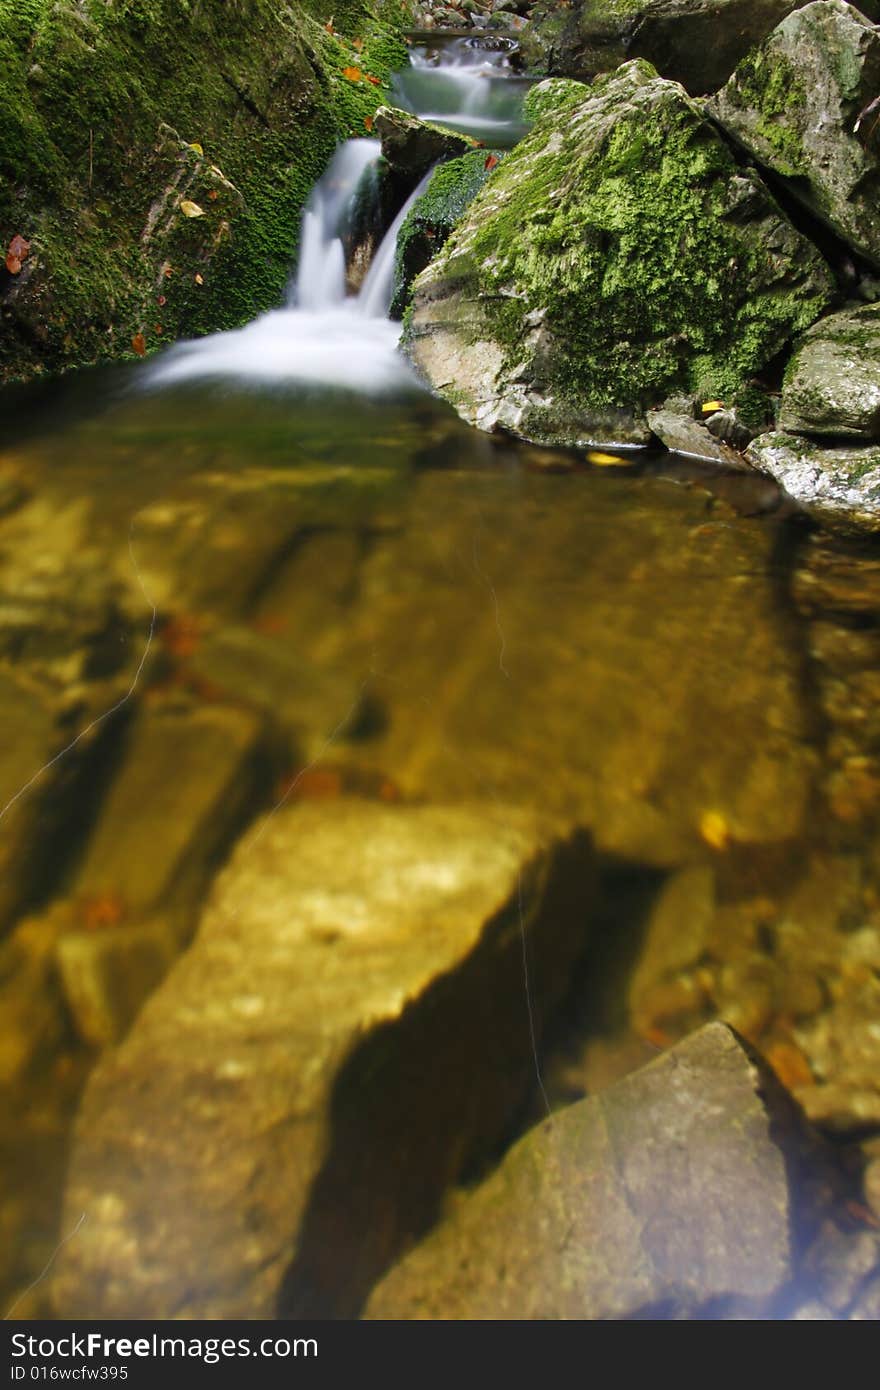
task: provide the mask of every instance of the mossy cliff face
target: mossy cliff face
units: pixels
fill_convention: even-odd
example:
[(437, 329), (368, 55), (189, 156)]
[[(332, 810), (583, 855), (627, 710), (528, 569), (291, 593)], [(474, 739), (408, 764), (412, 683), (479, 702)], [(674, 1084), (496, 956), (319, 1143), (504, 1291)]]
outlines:
[[(33, 0), (0, 0), (0, 235), (4, 253), (14, 235), (31, 243), (17, 275), (0, 268), (0, 382), (132, 352), (132, 339), (142, 335), (147, 352), (176, 337), (236, 326), (279, 301), (295, 249), (300, 209), (338, 139), (359, 133), (383, 98), (383, 84), (406, 56), (398, 35), (406, 18), (399, 0), (389, 0), (378, 13), (357, 0), (335, 5), (333, 23), (319, 0), (289, 5), (282, 0)], [(183, 201), (201, 211), (187, 217)]]
[(715, 119), (762, 164), (789, 181), (789, 190), (876, 267), (880, 265), (880, 149), (874, 114), (868, 115), (857, 133), (854, 129), (859, 114), (880, 92), (880, 35), (860, 11), (840, 0), (816, 0), (788, 16), (761, 46), (747, 56), (709, 107)]
[(833, 297), (832, 276), (816, 249), (791, 226), (754, 173), (738, 168), (729, 150), (679, 85), (661, 80), (648, 64), (636, 60), (588, 87), (569, 84), (565, 122), (556, 120), (540, 86), (531, 100), (535, 129), (493, 172), (444, 249), (417, 281), (407, 328), (408, 351), (423, 373), (465, 418), (487, 429), (500, 425), (542, 443), (642, 442), (648, 437), (642, 412), (673, 390), (730, 396), (826, 308)]

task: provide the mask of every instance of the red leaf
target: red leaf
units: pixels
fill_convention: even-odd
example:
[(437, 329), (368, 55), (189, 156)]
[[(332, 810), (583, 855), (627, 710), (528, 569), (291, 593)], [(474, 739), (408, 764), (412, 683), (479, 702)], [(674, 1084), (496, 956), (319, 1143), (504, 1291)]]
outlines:
[(132, 337), (131, 342), (132, 350), (139, 356), (143, 357), (146, 353), (146, 344), (144, 336), (141, 332)]
[(22, 267), (21, 262), (18, 258), (12, 256), (11, 254), (7, 254), (5, 265), (7, 270), (11, 275), (16, 275), (20, 273)]
[(17, 233), (12, 238), (7, 249), (6, 262), (6, 269), (11, 274), (16, 275), (21, 272), (22, 263), (28, 256), (30, 248), (30, 243)]
[(364, 119), (364, 125), (367, 131), (370, 132), (372, 131), (374, 122), (373, 117), (368, 115)]
[(491, 170), (498, 165), (499, 161), (498, 157), (491, 153), (486, 159), (484, 163), (484, 169), (487, 171)]
[(160, 307), (164, 307), (167, 301), (165, 296), (160, 294), (158, 297), (157, 302)]
[(365, 80), (375, 86), (382, 86), (381, 79), (373, 75), (365, 74)]

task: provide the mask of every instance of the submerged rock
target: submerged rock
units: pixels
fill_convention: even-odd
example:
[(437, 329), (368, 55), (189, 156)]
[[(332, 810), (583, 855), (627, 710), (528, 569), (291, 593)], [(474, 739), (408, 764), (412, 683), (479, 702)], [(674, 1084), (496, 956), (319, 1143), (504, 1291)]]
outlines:
[(830, 1181), (821, 1145), (805, 1133), (794, 1105), (757, 1059), (724, 1024), (711, 1024), (609, 1090), (557, 1113), (518, 1142), (495, 1173), (469, 1196), (377, 1286), (365, 1311), (372, 1318), (485, 1319), (766, 1316), (793, 1283), (801, 1243), (817, 1224), (816, 1188)]
[(709, 108), (724, 129), (741, 142), (757, 160), (785, 180), (785, 188), (862, 255), (880, 266), (880, 167), (875, 116), (867, 116), (863, 128), (855, 129), (858, 115), (880, 92), (880, 35), (859, 10), (841, 0), (816, 0), (786, 17), (761, 46), (745, 58)]
[(780, 428), (784, 431), (822, 436), (851, 436), (864, 439), (880, 439), (880, 304), (844, 311), (823, 319), (806, 334), (790, 363), (784, 381), (779, 419)]
[(488, 431), (501, 426), (542, 444), (645, 443), (650, 438), (643, 412), (677, 390), (728, 398), (830, 303), (834, 286), (829, 270), (815, 248), (792, 227), (753, 171), (738, 168), (727, 147), (679, 85), (662, 80), (644, 62), (634, 62), (586, 87), (568, 83), (565, 124), (543, 106), (541, 86), (529, 100), (539, 117), (533, 130), (494, 172), (441, 252), (416, 282), (406, 336), (408, 353), (432, 385), (469, 421)]
[(843, 529), (880, 531), (880, 444), (830, 447), (785, 432), (770, 432), (757, 437), (748, 448), (746, 458), (755, 466), (770, 474), (791, 496), (825, 523)]
[[(68, 1213), (88, 1211), (88, 1221), (61, 1254), (54, 1292), (64, 1316), (268, 1317), (276, 1313), (352, 1316), (378, 1273), (437, 1215), (442, 1192), (476, 1156), (497, 1143), (534, 1070), (528, 1008), (537, 1023), (565, 988), (572, 961), (583, 948), (592, 892), (592, 860), (586, 837), (551, 843), (528, 816), (501, 806), (392, 807), (356, 800), (281, 809), (256, 825), (217, 882), (195, 942), (146, 1005), (126, 1041), (98, 1065), (82, 1106), (67, 1193)], [(528, 984), (523, 977), (523, 946), (529, 953)]]
[(798, 0), (612, 0), (576, 0), (573, 6), (563, 8), (551, 1), (537, 6), (522, 43), (527, 54), (545, 65), (547, 72), (584, 80), (613, 69), (629, 58), (643, 58), (651, 62), (662, 76), (681, 82), (693, 94), (716, 91), (751, 47), (764, 38), (782, 17), (793, 9)]

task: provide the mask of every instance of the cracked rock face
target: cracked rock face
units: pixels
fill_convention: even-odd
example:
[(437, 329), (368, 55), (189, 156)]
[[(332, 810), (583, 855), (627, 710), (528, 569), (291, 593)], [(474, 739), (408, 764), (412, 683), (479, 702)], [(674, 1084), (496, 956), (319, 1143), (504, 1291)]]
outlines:
[(816, 1234), (815, 1211), (802, 1200), (807, 1188), (812, 1203), (828, 1179), (818, 1142), (814, 1152), (787, 1097), (725, 1024), (707, 1025), (648, 1066), (599, 1095), (556, 1114), (519, 1141), (493, 1175), (462, 1202), (430, 1236), (385, 1277), (368, 1302), (367, 1316), (375, 1318), (481, 1319), (667, 1317), (754, 1315), (769, 1311), (793, 1287), (799, 1242)]
[(220, 876), (194, 944), (147, 1003), (127, 1038), (93, 1073), (82, 1106), (67, 1190), (67, 1212), (88, 1217), (61, 1256), (53, 1289), (61, 1316), (268, 1317), (276, 1313), (353, 1316), (378, 1273), (435, 1218), (443, 1191), (475, 1157), (496, 1144), (535, 1073), (522, 963), (524, 946), (530, 952), (529, 995), (536, 1024), (563, 992), (573, 960), (583, 948), (592, 892), (592, 858), (587, 838), (545, 839), (531, 817), (501, 806), (388, 806), (354, 799), (286, 808), (257, 823)]
[(761, 435), (752, 442), (746, 453), (747, 460), (774, 478), (789, 495), (830, 526), (844, 530), (880, 530), (880, 443), (860, 444), (855, 441), (842, 447), (827, 447), (801, 436), (775, 431)]

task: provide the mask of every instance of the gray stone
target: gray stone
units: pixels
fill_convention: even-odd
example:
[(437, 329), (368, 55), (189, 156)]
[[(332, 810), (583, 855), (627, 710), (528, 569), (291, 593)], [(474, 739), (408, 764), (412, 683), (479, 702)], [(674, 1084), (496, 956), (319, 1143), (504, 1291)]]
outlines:
[(651, 62), (662, 76), (681, 82), (693, 94), (713, 92), (727, 79), (740, 59), (795, 7), (796, 0), (579, 0), (564, 10), (547, 0), (536, 7), (525, 38), (525, 52), (548, 72), (586, 80), (599, 72), (610, 71), (628, 58), (644, 58)]
[[(499, 805), (399, 807), (345, 800), (281, 809), (255, 825), (217, 881), (194, 943), (145, 1005), (128, 1037), (94, 1071), (81, 1110), (67, 1190), (65, 1224), (86, 1209), (90, 1219), (59, 1256), (54, 1298), (62, 1316), (269, 1317), (276, 1313), (352, 1316), (380, 1270), (436, 1216), (442, 1193), (467, 1164), (496, 1144), (535, 1073), (527, 1006), (539, 1030), (545, 1010), (564, 992), (573, 959), (583, 949), (592, 893), (592, 859), (585, 836), (549, 843), (529, 816)], [(528, 996), (523, 975), (523, 944), (529, 952)]]
[(778, 427), (783, 431), (822, 436), (851, 436), (864, 439), (880, 439), (880, 304), (842, 311), (823, 319), (808, 331), (789, 364), (784, 381)]
[[(799, 1179), (812, 1153), (786, 1095), (725, 1025), (711, 1024), (603, 1094), (559, 1112), (521, 1139), (491, 1177), (460, 1202), (432, 1234), (385, 1277), (368, 1301), (368, 1318), (598, 1319), (643, 1316), (689, 1317), (711, 1308), (715, 1316), (767, 1313), (790, 1282), (797, 1249), (792, 1228), (805, 1216)], [(825, 1165), (816, 1144), (816, 1172)]]
[(374, 130), (381, 139), (383, 156), (394, 171), (406, 175), (416, 182), (439, 160), (449, 159), (463, 154), (475, 146), (472, 138), (421, 119), (405, 111), (388, 107), (380, 107), (374, 118)]
[(705, 417), (705, 426), (712, 435), (740, 453), (745, 450), (755, 433), (741, 418), (737, 408), (719, 410)]
[(532, 131), (504, 160), (466, 211), (441, 252), (416, 280), (404, 346), (422, 374), (469, 422), (485, 430), (504, 428), (540, 444), (646, 444), (650, 437), (643, 413), (674, 392), (733, 400), (741, 387), (829, 304), (834, 290), (830, 272), (814, 247), (791, 226), (755, 173), (738, 168), (726, 144), (678, 84), (664, 81), (645, 62), (633, 62), (588, 86), (556, 80), (531, 90), (526, 109), (537, 118)]
[(665, 409), (647, 412), (646, 419), (651, 430), (669, 450), (704, 461), (739, 468), (744, 468), (743, 459), (736, 451), (710, 433), (706, 425), (692, 418)]
[(839, 447), (822, 446), (803, 437), (779, 432), (768, 432), (754, 439), (745, 454), (748, 461), (774, 478), (788, 494), (828, 525), (841, 530), (880, 530), (880, 446), (851, 444)]
[(880, 91), (880, 34), (859, 10), (839, 0), (816, 0), (786, 17), (760, 47), (745, 57), (721, 92), (709, 104), (714, 116), (757, 160), (783, 178), (790, 193), (866, 258), (880, 265), (880, 171), (877, 136), (853, 129), (860, 112)]

